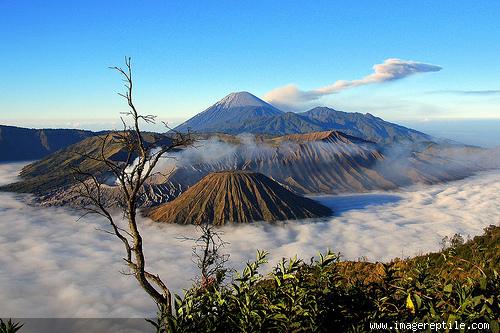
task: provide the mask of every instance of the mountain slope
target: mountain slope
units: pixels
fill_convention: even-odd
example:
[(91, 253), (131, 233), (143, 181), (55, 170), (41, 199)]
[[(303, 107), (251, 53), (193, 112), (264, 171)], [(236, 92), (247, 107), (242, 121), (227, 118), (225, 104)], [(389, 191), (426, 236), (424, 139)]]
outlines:
[(235, 126), (226, 128), (224, 132), (232, 134), (249, 133), (258, 134), (281, 135), (312, 132), (324, 130), (324, 127), (320, 124), (313, 122), (297, 113), (289, 112), (279, 115), (251, 120), (238, 124)]
[[(257, 136), (253, 142), (247, 137), (222, 134), (207, 136), (197, 141), (195, 145), (172, 153), (171, 158), (157, 166), (156, 173), (145, 186), (144, 195), (139, 202), (142, 207), (152, 207), (174, 199), (210, 173), (231, 170), (240, 170), (262, 173), (291, 191), (301, 194), (331, 194), (363, 192), (373, 190), (387, 190), (418, 183), (428, 184), (462, 178), (481, 170), (500, 167), (497, 160), (487, 164), (483, 163), (492, 155), (491, 151), (472, 147), (452, 146), (441, 144), (413, 143), (383, 146), (336, 131), (325, 131), (303, 134), (295, 134), (278, 137)], [(35, 193), (38, 202), (43, 205), (70, 205), (81, 206), (82, 202), (75, 197), (72, 179), (69, 174), (70, 166), (80, 161), (75, 151), (82, 150), (92, 152), (98, 142), (90, 138), (24, 168), (19, 182), (1, 187), (0, 190)], [(104, 190), (112, 203), (120, 195), (113, 181), (108, 183)], [(99, 172), (100, 166), (86, 162), (82, 167)], [(118, 150), (111, 146), (105, 151), (119, 158)]]
[(206, 223), (220, 225), (227, 223), (248, 223), (254, 221), (273, 221), (309, 218), (327, 216), (331, 214), (330, 209), (310, 199), (301, 197), (289, 191), (269, 178), (259, 173), (238, 171), (210, 173), (173, 201), (159, 206), (150, 210), (147, 214), (154, 220), (164, 222), (184, 224), (199, 224)]
[(71, 129), (32, 129), (10, 126), (0, 125), (0, 162), (7, 161), (12, 161), (33, 160), (42, 158), (56, 151), (76, 143), (95, 134), (90, 131)]
[(176, 131), (183, 132), (190, 130), (196, 132), (223, 132), (241, 123), (252, 120), (280, 115), (282, 112), (273, 106), (253, 95), (247, 92), (237, 92), (228, 95), (204, 111), (198, 114), (175, 128)]
[(245, 122), (231, 128), (225, 127), (223, 132), (234, 134), (247, 133), (275, 135), (280, 135), (295, 134), (335, 130), (366, 140), (382, 144), (388, 144), (396, 142), (416, 142), (431, 141), (432, 139), (429, 135), (392, 123), (383, 120), (370, 114), (366, 114), (338, 111), (330, 108), (322, 107), (318, 107), (302, 113), (286, 113), (272, 117), (262, 118), (258, 118), (252, 121)]
[(389, 144), (395, 142), (416, 142), (431, 141), (432, 139), (429, 135), (392, 123), (383, 120), (370, 114), (364, 114), (352, 112), (344, 112), (325, 107), (318, 107), (302, 113), (283, 112), (248, 92), (239, 92), (230, 94), (209, 108), (175, 128), (176, 131), (185, 132), (189, 129), (195, 132), (206, 133), (217, 132), (236, 135), (236, 134), (247, 133), (273, 135), (281, 135), (305, 133), (332, 130), (341, 131), (347, 134), (378, 143), (383, 144)]
[(291, 141), (300, 142), (309, 142), (318, 141), (332, 143), (357, 144), (373, 144), (374, 142), (366, 140), (340, 132), (336, 131), (328, 130), (329, 131), (314, 132), (302, 134), (292, 134), (279, 137), (275, 138), (274, 141), (281, 142)]
[[(98, 156), (101, 152), (102, 144), (105, 134), (92, 136), (58, 151), (40, 160), (25, 166), (20, 173), (21, 180), (17, 182), (0, 187), (0, 190), (6, 191), (25, 192), (34, 193), (38, 195), (42, 195), (66, 190), (75, 183), (73, 176), (73, 168), (77, 167), (87, 172), (105, 177), (107, 176), (101, 173), (108, 169), (104, 164), (98, 161), (84, 157), (83, 155)], [(121, 144), (112, 139), (113, 135), (111, 135), (104, 148), (104, 155), (115, 161), (122, 161), (126, 160), (126, 155)], [(147, 133), (143, 133), (146, 142), (156, 142), (161, 138), (159, 134)]]
[(182, 163), (173, 170), (169, 170), (168, 180), (174, 183), (182, 184), (184, 188), (190, 186), (209, 173), (225, 170), (244, 170), (262, 173), (290, 189), (300, 194), (323, 193), (359, 192), (370, 190), (395, 188), (397, 185), (383, 176), (380, 172), (374, 169), (377, 164), (383, 162), (384, 158), (375, 144), (334, 131), (291, 135), (260, 140), (258, 144), (225, 144), (208, 141), (198, 143), (199, 147), (206, 145), (206, 150), (213, 150), (215, 144), (221, 152), (217, 158), (209, 159), (202, 155), (189, 159), (188, 163)]
[(344, 133), (379, 143), (388, 143), (406, 141), (431, 141), (432, 138), (428, 135), (409, 128), (385, 121), (368, 113), (366, 114), (339, 111), (325, 107), (318, 107), (299, 114), (303, 117), (320, 126), (325, 130), (335, 130), (344, 132)]

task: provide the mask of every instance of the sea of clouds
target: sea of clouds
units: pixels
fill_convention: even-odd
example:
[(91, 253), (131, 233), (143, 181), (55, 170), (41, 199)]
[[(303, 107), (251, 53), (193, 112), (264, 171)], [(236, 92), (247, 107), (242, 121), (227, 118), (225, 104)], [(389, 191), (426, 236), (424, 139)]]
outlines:
[[(489, 171), (463, 180), (431, 186), (416, 186), (396, 192), (376, 192), (362, 195), (324, 196), (315, 198), (337, 211), (336, 216), (321, 220), (268, 224), (255, 223), (251, 225), (221, 227), (224, 240), (230, 243), (225, 250), (231, 254), (230, 266), (240, 270), (247, 260), (254, 259), (256, 249), (270, 250), (272, 262), (295, 255), (307, 259), (328, 248), (341, 253), (345, 259), (367, 258), (376, 261), (386, 261), (396, 257), (404, 257), (441, 249), (441, 238), (457, 233), (474, 236), (482, 233), (484, 226), (500, 223), (500, 171)], [(28, 206), (23, 195), (0, 193), (0, 317), (142, 317), (152, 315), (156, 309), (153, 303), (138, 286), (133, 277), (121, 274), (126, 268), (122, 261), (123, 251), (121, 242), (111, 236), (96, 229), (105, 227), (105, 221), (98, 217), (88, 217), (77, 222), (78, 212), (62, 208), (48, 208)], [(196, 272), (191, 256), (192, 243), (178, 238), (196, 236), (199, 232), (192, 226), (157, 224), (144, 218), (141, 222), (148, 268), (162, 277), (177, 292), (189, 287)], [(13, 181), (23, 164), (1, 164), (0, 169), (0, 185)]]

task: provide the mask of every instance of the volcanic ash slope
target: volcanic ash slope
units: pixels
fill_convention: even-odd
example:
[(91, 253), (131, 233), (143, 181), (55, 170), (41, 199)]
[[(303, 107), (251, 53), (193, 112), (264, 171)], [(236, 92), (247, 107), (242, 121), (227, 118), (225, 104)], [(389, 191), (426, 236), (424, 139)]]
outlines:
[(273, 221), (312, 218), (327, 216), (332, 214), (330, 209), (310, 199), (296, 195), (268, 177), (260, 173), (241, 171), (223, 171), (209, 174), (173, 201), (146, 211), (146, 215), (156, 221), (183, 224), (198, 224), (207, 223), (217, 225), (228, 223), (248, 223), (254, 221)]

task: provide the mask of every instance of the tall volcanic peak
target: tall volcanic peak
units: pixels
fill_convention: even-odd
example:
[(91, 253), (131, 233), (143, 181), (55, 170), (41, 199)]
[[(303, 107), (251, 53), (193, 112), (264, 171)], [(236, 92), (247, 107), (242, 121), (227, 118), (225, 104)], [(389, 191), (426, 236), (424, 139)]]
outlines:
[(199, 224), (206, 223), (220, 225), (227, 223), (248, 223), (254, 221), (273, 221), (312, 218), (331, 215), (330, 209), (310, 199), (302, 197), (293, 193), (261, 173), (242, 171), (223, 171), (209, 174), (174, 200), (150, 210), (146, 213), (154, 220), (164, 222), (184, 224)]
[(241, 107), (254, 106), (259, 107), (267, 107), (272, 109), (276, 109), (280, 114), (281, 112), (273, 106), (250, 93), (245, 91), (240, 92), (235, 92), (231, 93), (219, 101), (214, 105), (219, 105), (224, 108)]
[(223, 132), (228, 129), (239, 125), (243, 123), (253, 121), (257, 119), (263, 119), (280, 115), (284, 112), (253, 95), (247, 92), (236, 92), (228, 95), (204, 111), (198, 114), (174, 129), (183, 133), (189, 129), (196, 132)]
[(381, 144), (390, 144), (394, 142), (412, 142), (433, 141), (429, 135), (392, 123), (383, 120), (368, 113), (347, 112), (339, 111), (326, 107), (317, 107), (308, 111), (300, 113), (283, 112), (272, 105), (247, 92), (236, 92), (228, 95), (212, 106), (174, 129), (181, 132), (191, 131), (209, 133), (218, 132), (230, 134), (250, 133), (272, 135), (283, 135), (336, 130), (355, 137)]

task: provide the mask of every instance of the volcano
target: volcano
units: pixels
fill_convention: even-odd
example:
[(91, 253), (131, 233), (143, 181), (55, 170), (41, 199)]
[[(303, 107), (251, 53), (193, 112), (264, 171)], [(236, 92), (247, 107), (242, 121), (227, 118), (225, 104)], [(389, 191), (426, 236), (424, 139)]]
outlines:
[(220, 131), (224, 132), (225, 130), (256, 119), (265, 119), (283, 114), (280, 110), (248, 92), (236, 92), (228, 95), (204, 111), (198, 114), (175, 128), (176, 131), (183, 132), (190, 130), (196, 132), (216, 132)]
[(231, 93), (204, 111), (198, 114), (175, 128), (179, 132), (185, 132), (189, 130), (199, 133), (222, 133), (235, 135), (245, 133), (279, 136), (294, 134), (300, 134), (335, 130), (354, 137), (384, 145), (396, 142), (423, 142), (432, 141), (432, 137), (428, 135), (409, 128), (385, 121), (368, 113), (364, 114), (356, 112), (345, 112), (326, 107), (317, 107), (305, 112), (296, 113), (292, 112), (285, 112), (268, 103), (248, 92), (243, 91)]
[(222, 225), (228, 223), (248, 223), (254, 221), (274, 221), (324, 217), (332, 214), (330, 209), (310, 199), (299, 196), (262, 174), (254, 172), (238, 171), (223, 171), (209, 174), (173, 201), (146, 211), (146, 215), (156, 221), (183, 224), (201, 224), (205, 223), (217, 225)]

